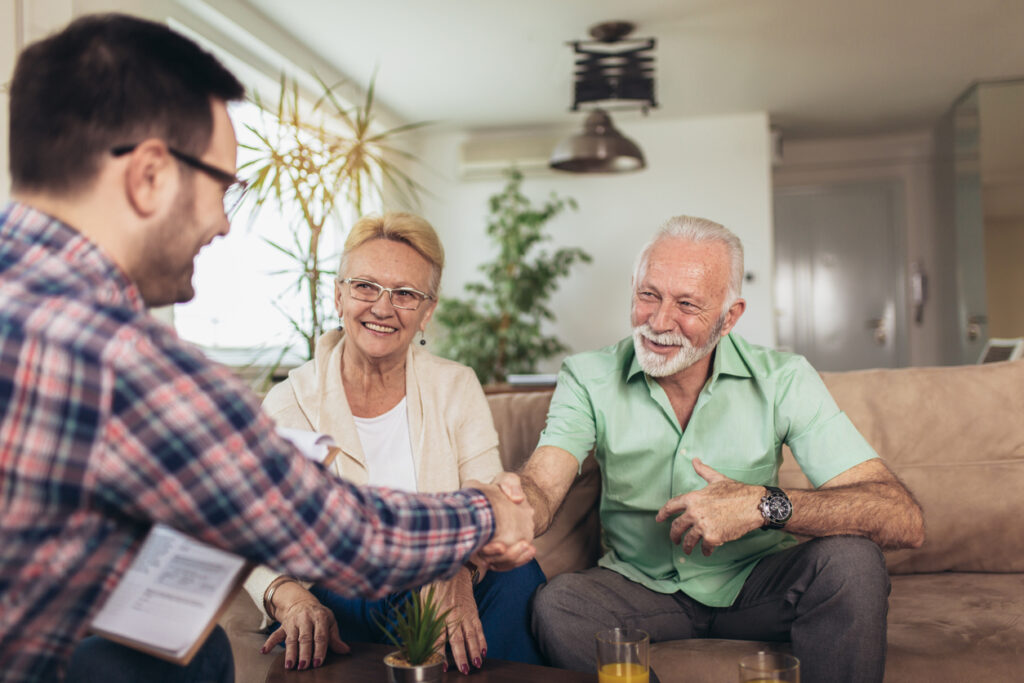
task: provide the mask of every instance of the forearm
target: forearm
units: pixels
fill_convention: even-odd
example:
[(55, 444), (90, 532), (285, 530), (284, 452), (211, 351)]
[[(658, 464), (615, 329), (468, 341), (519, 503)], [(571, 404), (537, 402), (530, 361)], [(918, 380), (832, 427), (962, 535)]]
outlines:
[(793, 515), (784, 528), (791, 533), (814, 537), (837, 535), (857, 535), (867, 537), (885, 549), (920, 547), (924, 539), (923, 517), (920, 507), (904, 486), (894, 481), (867, 481), (848, 485), (823, 488), (815, 490), (786, 490), (793, 504)]
[(551, 524), (560, 502), (556, 503), (550, 499), (541, 486), (536, 483), (527, 472), (519, 472), (520, 480), (524, 495), (534, 511), (534, 536), (538, 537), (547, 531)]
[[(368, 504), (350, 507), (350, 514), (338, 514), (342, 505), (329, 505), (327, 516), (335, 519), (331, 531), (324, 539), (327, 556), (295, 569), (282, 567), (291, 574), (317, 580), (343, 595), (376, 598), (399, 590), (416, 587), (436, 579), (449, 577), (468, 561), (471, 555), (491, 538), (494, 528), (494, 520), (488, 500), (482, 495), (463, 491), (441, 496), (412, 496), (393, 491), (360, 490)], [(300, 536), (293, 547), (306, 545)]]

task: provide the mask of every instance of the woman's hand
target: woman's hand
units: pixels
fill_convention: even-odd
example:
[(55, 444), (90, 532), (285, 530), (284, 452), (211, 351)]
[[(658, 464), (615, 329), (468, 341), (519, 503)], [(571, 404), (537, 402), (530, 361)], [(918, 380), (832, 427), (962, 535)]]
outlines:
[(469, 674), (470, 664), (481, 669), (487, 646), (474, 597), (471, 571), (464, 566), (451, 580), (436, 583), (436, 594), (441, 612), (450, 609), (446, 622), (447, 635), (455, 665), (464, 674)]
[(285, 668), (301, 670), (319, 667), (325, 660), (328, 648), (335, 653), (342, 654), (349, 652), (349, 647), (340, 638), (338, 627), (333, 612), (321, 604), (311, 593), (298, 583), (293, 581), (281, 585), (273, 595), (272, 616), (282, 624), (268, 637), (261, 649), (261, 653), (269, 653), (278, 643), (285, 642)]

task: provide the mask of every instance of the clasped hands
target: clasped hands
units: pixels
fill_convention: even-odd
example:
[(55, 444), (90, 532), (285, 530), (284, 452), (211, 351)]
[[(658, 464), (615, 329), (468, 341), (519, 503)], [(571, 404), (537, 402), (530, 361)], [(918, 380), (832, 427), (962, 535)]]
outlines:
[(495, 531), (490, 541), (471, 558), (478, 568), (502, 571), (512, 569), (532, 560), (537, 552), (533, 544), (534, 532), (534, 510), (520, 490), (517, 496), (506, 487), (474, 481), (467, 481), (465, 487), (478, 489), (486, 496), (492, 508), (495, 522)]
[(705, 464), (698, 458), (693, 458), (694, 471), (709, 483), (706, 487), (671, 499), (657, 512), (656, 521), (663, 522), (678, 514), (671, 524), (669, 532), (672, 543), (681, 544), (683, 552), (689, 555), (700, 542), (703, 556), (710, 556), (714, 548), (741, 537), (750, 531), (762, 527), (763, 520), (758, 510), (758, 504), (764, 493), (763, 487), (745, 484), (729, 478)]

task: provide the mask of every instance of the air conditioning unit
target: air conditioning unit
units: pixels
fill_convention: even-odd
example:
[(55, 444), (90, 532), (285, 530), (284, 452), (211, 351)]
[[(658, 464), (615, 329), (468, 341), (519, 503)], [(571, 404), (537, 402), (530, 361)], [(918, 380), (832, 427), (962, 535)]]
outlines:
[(466, 140), (460, 148), (459, 175), (461, 180), (485, 180), (501, 179), (505, 170), (513, 166), (527, 176), (552, 173), (547, 165), (552, 151), (560, 139), (556, 136), (529, 135), (499, 137), (495, 136), (482, 136)]

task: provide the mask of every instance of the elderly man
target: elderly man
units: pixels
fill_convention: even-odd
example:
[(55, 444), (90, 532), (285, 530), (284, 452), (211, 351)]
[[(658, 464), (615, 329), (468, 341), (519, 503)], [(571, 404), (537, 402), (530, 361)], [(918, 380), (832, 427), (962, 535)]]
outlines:
[(163, 522), (201, 540), (350, 596), (378, 597), (453, 573), (488, 541), (510, 566), (532, 557), (533, 511), (514, 506), (494, 485), (437, 496), (419, 496), (351, 486), (302, 457), (278, 436), (245, 385), (147, 314), (147, 307), (191, 299), (193, 260), (200, 248), (229, 230), (224, 199), (236, 186), (236, 141), (225, 103), (243, 96), (241, 84), (211, 56), (165, 26), (118, 15), (81, 18), (56, 35), (28, 47), (19, 58), (10, 88), (10, 167), (14, 200), (0, 212), (0, 679), (10, 681), (99, 680), (105, 681), (233, 680), (232, 660), (223, 632), (215, 633), (187, 670), (90, 638), (66, 664), (92, 618), (122, 575), (153, 522)]
[[(534, 628), (543, 652), (559, 667), (593, 671), (593, 632), (624, 624), (649, 631), (652, 641), (691, 638), (725, 638), (791, 641), (806, 681), (881, 681), (884, 670), (888, 579), (880, 548), (917, 547), (923, 542), (922, 516), (915, 501), (834, 403), (816, 372), (801, 357), (753, 346), (731, 332), (747, 305), (739, 296), (743, 271), (742, 247), (737, 237), (720, 225), (703, 219), (680, 217), (669, 220), (639, 257), (632, 285), (632, 337), (600, 350), (572, 356), (563, 364), (539, 446), (518, 475), (502, 475), (502, 486), (515, 497), (524, 493), (535, 509), (537, 534), (545, 531), (585, 458), (593, 451), (602, 473), (601, 518), (607, 551), (595, 569), (556, 577), (535, 595)], [(781, 490), (776, 487), (782, 444), (787, 444), (816, 490)], [(815, 538), (800, 545), (787, 531)]]

